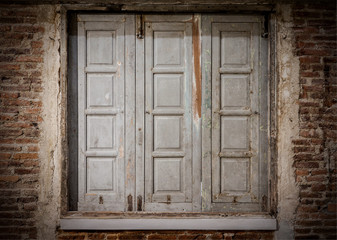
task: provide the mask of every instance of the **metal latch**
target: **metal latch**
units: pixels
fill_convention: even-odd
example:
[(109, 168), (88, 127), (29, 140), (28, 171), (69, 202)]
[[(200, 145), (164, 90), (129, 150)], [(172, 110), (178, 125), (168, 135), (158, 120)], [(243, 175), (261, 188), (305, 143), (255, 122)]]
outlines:
[(137, 15), (136, 18), (136, 35), (138, 39), (143, 39), (144, 37), (144, 28), (143, 15)]
[(267, 12), (264, 16), (263, 25), (263, 33), (261, 35), (262, 38), (268, 38), (269, 34), (269, 15)]

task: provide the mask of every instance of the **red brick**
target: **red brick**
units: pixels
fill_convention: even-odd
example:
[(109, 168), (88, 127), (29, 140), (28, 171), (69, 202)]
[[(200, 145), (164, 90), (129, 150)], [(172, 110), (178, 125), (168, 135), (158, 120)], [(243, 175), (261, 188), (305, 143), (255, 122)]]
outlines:
[(301, 197), (299, 198), (306, 198), (304, 197), (311, 198), (321, 198), (322, 196), (322, 194), (317, 192), (302, 192), (304, 191), (300, 192), (299, 196)]
[(32, 41), (31, 43), (31, 47), (34, 48), (42, 48), (43, 46), (43, 42), (41, 41)]
[(38, 159), (38, 153), (17, 153), (13, 155), (13, 159)]
[(197, 240), (206, 239), (206, 235), (198, 234), (186, 234), (182, 235), (179, 235), (178, 238), (180, 240)]
[(6, 160), (10, 159), (12, 154), (10, 153), (0, 153), (0, 160)]
[(302, 63), (320, 63), (320, 57), (312, 56), (304, 56), (299, 58), (301, 64)]
[(0, 176), (0, 183), (1, 181), (8, 182), (17, 182), (19, 180), (19, 176), (13, 175), (9, 176)]
[(106, 236), (106, 233), (90, 233), (87, 235), (87, 239), (90, 240), (88, 239), (93, 240), (98, 240), (100, 239), (105, 240)]
[(324, 184), (313, 184), (311, 188), (313, 192), (320, 191), (325, 191), (326, 189), (326, 185)]
[(78, 236), (79, 235), (75, 236), (69, 236), (66, 235), (62, 236), (58, 236), (58, 240), (83, 240), (87, 237), (84, 236), (80, 236), (82, 235)]
[(18, 32), (33, 33), (44, 32), (44, 28), (39, 26), (14, 26), (13, 29), (14, 32)]
[(322, 182), (327, 180), (327, 177), (325, 176), (309, 176), (305, 179), (309, 182), (314, 181)]
[(296, 17), (299, 18), (319, 18), (321, 17), (321, 13), (319, 12), (309, 12), (303, 11), (305, 12), (299, 11), (294, 11), (293, 15), (296, 19)]
[(313, 147), (294, 147), (293, 149), (294, 153), (302, 153), (306, 152), (309, 153), (307, 152), (311, 153), (315, 151), (315, 148)]
[[(153, 234), (148, 236), (148, 240), (176, 240), (177, 238), (177, 236), (176, 235), (162, 234)], [(126, 239), (128, 239), (127, 237)]]
[(39, 56), (28, 56), (20, 55), (22, 56), (18, 56), (16, 59), (16, 61), (21, 62), (42, 62), (43, 60), (43, 58)]
[(296, 239), (294, 240), (302, 240), (300, 239), (305, 240), (315, 239), (319, 239), (321, 238), (317, 235), (310, 234), (306, 235), (302, 235), (304, 236), (298, 235), (294, 238)]
[(337, 204), (328, 204), (328, 211), (331, 212), (337, 212)]
[(116, 234), (107, 234), (107, 236), (106, 240), (118, 240), (118, 235)]
[(0, 64), (0, 69), (5, 70), (18, 70), (20, 69), (20, 65), (14, 64)]
[(333, 20), (308, 20), (307, 22), (309, 27), (310, 26), (318, 26), (316, 25), (323, 26), (331, 26), (335, 25), (336, 22)]
[(298, 168), (319, 168), (319, 163), (315, 162), (297, 162), (296, 164), (295, 162), (295, 167)]
[(21, 175), (30, 174), (34, 174), (39, 173), (39, 169), (29, 168), (18, 168), (14, 170), (15, 174)]
[(0, 24), (0, 32), (7, 32), (11, 30), (11, 26), (9, 25), (3, 25), (1, 26)]
[(297, 220), (296, 225), (307, 226), (321, 226), (322, 224), (322, 222), (321, 221), (309, 220), (300, 220), (302, 221), (298, 221)]
[(309, 173), (309, 171), (307, 170), (296, 170), (296, 175), (299, 176), (307, 176)]

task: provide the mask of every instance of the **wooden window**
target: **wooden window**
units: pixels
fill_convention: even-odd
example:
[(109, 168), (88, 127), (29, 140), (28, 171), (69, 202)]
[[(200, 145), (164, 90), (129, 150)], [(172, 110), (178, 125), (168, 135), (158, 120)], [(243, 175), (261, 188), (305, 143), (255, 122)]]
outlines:
[(69, 110), (75, 117), (70, 120), (70, 139), (69, 145), (74, 149), (70, 155), (70, 173), (75, 173), (70, 179), (70, 210), (92, 211), (142, 212), (268, 212), (270, 194), (268, 190), (269, 172), (269, 118), (267, 62), (268, 56), (267, 40), (261, 37), (263, 16), (215, 15), (137, 15), (129, 14), (89, 15), (77, 15), (73, 33), (70, 37), (70, 62), (74, 68), (68, 85), (70, 97)]

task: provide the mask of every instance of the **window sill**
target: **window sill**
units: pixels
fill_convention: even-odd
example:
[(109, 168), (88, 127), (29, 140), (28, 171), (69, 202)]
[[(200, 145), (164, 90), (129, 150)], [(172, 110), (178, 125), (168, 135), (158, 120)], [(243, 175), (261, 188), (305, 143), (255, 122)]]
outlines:
[(129, 217), (125, 216), (113, 217), (97, 214), (87, 216), (72, 214), (73, 215), (66, 216), (60, 219), (60, 228), (63, 230), (277, 230), (277, 220), (271, 216), (265, 215), (233, 216), (218, 216), (206, 215), (197, 217), (192, 215), (191, 217), (181, 216), (183, 217), (164, 217), (161, 215), (145, 215), (141, 214), (137, 216)]

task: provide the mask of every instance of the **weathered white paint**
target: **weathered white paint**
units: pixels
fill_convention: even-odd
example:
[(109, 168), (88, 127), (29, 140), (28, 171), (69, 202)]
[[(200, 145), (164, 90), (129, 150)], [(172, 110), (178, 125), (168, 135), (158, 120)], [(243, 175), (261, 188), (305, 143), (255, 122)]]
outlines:
[(40, 162), (40, 168), (39, 187), (38, 210), (36, 215), (38, 239), (51, 239), (55, 238), (55, 228), (59, 224), (61, 204), (61, 182), (62, 161), (64, 152), (62, 146), (62, 134), (64, 129), (66, 129), (64, 116), (62, 113), (64, 106), (64, 97), (62, 89), (64, 83), (59, 79), (65, 77), (59, 75), (59, 70), (61, 65), (60, 60), (60, 52), (59, 52), (61, 37), (61, 15), (59, 14), (60, 6), (43, 5), (37, 6), (38, 20), (42, 24), (46, 30), (41, 41), (43, 41), (43, 46), (44, 56), (42, 69), (43, 91), (41, 96), (43, 105), (41, 130), (40, 150), (39, 154)]
[(184, 22), (192, 17), (191, 15), (169, 16), (145, 15), (144, 19), (145, 37), (144, 35), (145, 51), (141, 60), (145, 62), (145, 90), (143, 94), (145, 98), (145, 121), (145, 182), (144, 211), (192, 211), (192, 153), (193, 149), (192, 128), (192, 47), (192, 22)]
[[(266, 51), (268, 51), (267, 46), (262, 44), (260, 33), (262, 18), (257, 16), (221, 16), (208, 15), (203, 18), (202, 23), (205, 30), (202, 44), (206, 45), (203, 50), (204, 83), (208, 85), (204, 95), (203, 117), (207, 124), (203, 126), (205, 134), (203, 136), (206, 145), (203, 149), (203, 187), (207, 190), (203, 194), (203, 210), (219, 212), (266, 211), (268, 203), (262, 201), (268, 197), (268, 182), (269, 178), (267, 168), (268, 164), (267, 147), (263, 153), (259, 142), (268, 143), (266, 131), (262, 131), (260, 118), (267, 116), (267, 108), (268, 102), (261, 100), (269, 96), (268, 87), (261, 91), (261, 86), (268, 85), (268, 78), (261, 66), (267, 65)], [(207, 137), (211, 138), (211, 147), (207, 143)], [(211, 134), (206, 131), (211, 127)], [(207, 64), (211, 61), (211, 68)], [(206, 29), (212, 29), (211, 33)], [(211, 180), (207, 179), (211, 174)], [(211, 107), (211, 112), (207, 109)]]
[[(132, 139), (125, 139), (125, 123), (126, 105), (128, 114), (130, 109), (134, 109), (134, 102), (128, 102), (124, 103), (125, 95), (129, 88), (134, 89), (133, 85), (126, 85), (126, 66), (135, 61), (134, 55), (125, 54), (126, 50), (134, 47), (135, 41), (127, 41), (126, 33), (129, 28), (133, 29), (135, 18), (131, 15), (111, 15), (102, 21), (102, 16), (84, 15), (79, 15), (78, 20), (78, 104), (79, 134), (78, 138), (79, 146), (78, 154), (79, 158), (78, 167), (79, 197), (78, 209), (89, 211), (107, 210), (122, 211), (126, 210), (125, 177), (131, 169), (126, 167), (126, 160), (124, 152), (126, 142), (132, 146)], [(135, 75), (131, 74), (131, 78)]]

